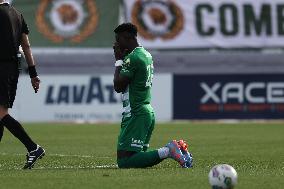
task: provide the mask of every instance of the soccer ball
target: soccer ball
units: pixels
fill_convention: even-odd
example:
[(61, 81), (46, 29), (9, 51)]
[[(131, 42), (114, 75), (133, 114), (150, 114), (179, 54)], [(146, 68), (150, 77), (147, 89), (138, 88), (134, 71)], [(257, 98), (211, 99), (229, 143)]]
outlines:
[(213, 189), (233, 189), (234, 187), (237, 183), (237, 173), (235, 169), (231, 166), (227, 164), (221, 164), (214, 166), (210, 171), (208, 176), (209, 178), (209, 182), (212, 188)]

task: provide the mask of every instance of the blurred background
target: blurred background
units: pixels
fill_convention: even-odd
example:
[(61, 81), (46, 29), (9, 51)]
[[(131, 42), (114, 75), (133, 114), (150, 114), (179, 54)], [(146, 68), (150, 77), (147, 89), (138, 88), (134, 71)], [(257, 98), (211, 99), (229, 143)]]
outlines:
[(16, 100), (12, 113), (19, 121), (30, 122), (114, 122), (120, 121), (122, 109), (120, 95), (114, 92), (112, 82), (115, 62), (112, 49), (114, 38), (113, 30), (119, 24), (125, 22), (132, 22), (138, 27), (139, 33), (138, 39), (140, 44), (150, 51), (154, 58), (155, 74), (153, 85), (153, 97), (152, 104), (155, 109), (158, 122), (163, 122), (175, 120), (201, 120), (284, 119), (284, 5), (283, 0), (189, 0), (15, 0), (10, 1), (23, 15), (30, 29), (30, 40), (42, 83), (38, 94), (34, 94), (27, 74), (25, 60), (22, 61), (22, 74), (19, 82)]

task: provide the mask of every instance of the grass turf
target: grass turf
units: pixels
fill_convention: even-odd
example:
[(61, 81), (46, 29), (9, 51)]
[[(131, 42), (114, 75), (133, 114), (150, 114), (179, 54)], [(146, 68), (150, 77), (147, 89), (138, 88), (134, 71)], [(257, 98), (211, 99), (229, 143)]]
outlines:
[(284, 187), (284, 123), (248, 123), (232, 124), (178, 123), (169, 123), (167, 124), (157, 124), (151, 142), (151, 147), (155, 149), (165, 145), (169, 140), (182, 138), (190, 141), (190, 149), (193, 153), (195, 164), (194, 169), (181, 169), (175, 161), (169, 159), (154, 167), (145, 169), (116, 169), (116, 141), (119, 130), (119, 124), (70, 125), (64, 124), (24, 124), (24, 126), (33, 139), (43, 145), (47, 152), (46, 156), (36, 164), (33, 170), (21, 170), (25, 160), (25, 150), (22, 144), (18, 141), (6, 130), (0, 146), (0, 167), (1, 189), (13, 189), (20, 188), (24, 189), (47, 188), (67, 189), (78, 188), (133, 188), (138, 189), (153, 188), (157, 189), (172, 188), (178, 188), (203, 189), (210, 188), (208, 182), (208, 173), (213, 164), (226, 163), (232, 165), (237, 170), (239, 178), (237, 189), (279, 189)]

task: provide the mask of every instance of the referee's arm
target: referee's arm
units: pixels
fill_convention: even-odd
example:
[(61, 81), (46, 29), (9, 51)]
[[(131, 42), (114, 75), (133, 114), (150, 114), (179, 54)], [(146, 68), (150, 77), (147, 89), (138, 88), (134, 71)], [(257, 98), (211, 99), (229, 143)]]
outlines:
[(23, 32), (21, 42), (21, 46), (25, 56), (26, 60), (27, 63), (29, 67), (31, 66), (35, 66), (35, 64), (33, 56), (31, 51), (31, 47), (29, 41), (28, 35), (24, 33)]
[(29, 73), (31, 80), (32, 85), (35, 92), (36, 94), (39, 89), (40, 80), (37, 74), (35, 67), (35, 62), (31, 51), (31, 47), (29, 41), (28, 35), (24, 33), (23, 32), (21, 42), (21, 46), (25, 56), (27, 64), (28, 64), (29, 72)]

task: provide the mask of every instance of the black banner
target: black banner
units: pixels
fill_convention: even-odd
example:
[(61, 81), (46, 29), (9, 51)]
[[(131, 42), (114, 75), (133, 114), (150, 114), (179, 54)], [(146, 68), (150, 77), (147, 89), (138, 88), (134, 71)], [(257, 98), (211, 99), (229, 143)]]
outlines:
[(217, 75), (174, 75), (174, 119), (284, 119), (284, 74), (222, 74)]

